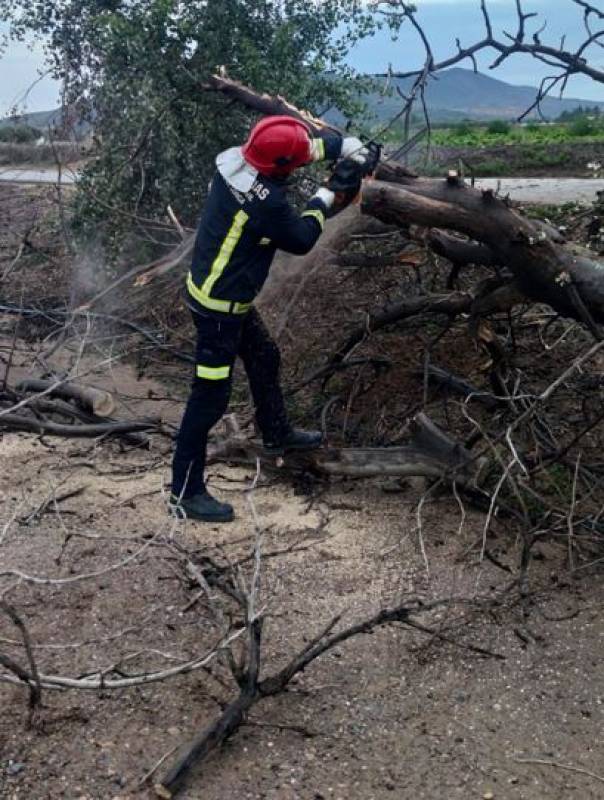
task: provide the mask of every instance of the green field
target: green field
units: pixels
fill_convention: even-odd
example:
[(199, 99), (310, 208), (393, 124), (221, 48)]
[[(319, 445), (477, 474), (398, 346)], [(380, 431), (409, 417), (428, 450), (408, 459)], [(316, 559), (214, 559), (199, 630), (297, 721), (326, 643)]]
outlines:
[(501, 145), (532, 145), (563, 144), (575, 141), (586, 142), (604, 142), (604, 120), (600, 117), (582, 118), (570, 122), (513, 124), (503, 121), (496, 121), (486, 124), (464, 122), (451, 126), (434, 128), (432, 142), (434, 146), (449, 147), (489, 147)]

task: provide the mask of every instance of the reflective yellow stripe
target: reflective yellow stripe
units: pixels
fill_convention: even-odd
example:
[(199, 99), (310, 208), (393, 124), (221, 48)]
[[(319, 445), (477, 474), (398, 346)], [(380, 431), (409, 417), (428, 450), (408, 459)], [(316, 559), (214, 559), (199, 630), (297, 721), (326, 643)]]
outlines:
[(313, 160), (318, 161), (325, 160), (325, 142), (322, 138), (312, 139)]
[(245, 212), (240, 210), (235, 216), (232, 224), (223, 242), (219, 252), (212, 265), (210, 273), (201, 287), (202, 292), (209, 297), (215, 284), (219, 279), (230, 260), (234, 250), (240, 239), (245, 225), (249, 218)]
[(307, 217), (309, 216), (314, 218), (318, 221), (320, 225), (322, 230), (323, 230), (325, 222), (325, 215), (321, 210), (317, 209), (311, 209), (303, 212), (302, 217)]
[(210, 367), (202, 365), (197, 365), (197, 377), (199, 378), (211, 380), (220, 380), (229, 379), (231, 368), (230, 366), (216, 367)]
[(232, 303), (228, 301), (209, 297), (204, 291), (196, 286), (190, 272), (187, 278), (187, 288), (192, 297), (201, 305), (211, 310), (227, 313), (242, 314), (246, 313), (251, 307), (252, 303)]

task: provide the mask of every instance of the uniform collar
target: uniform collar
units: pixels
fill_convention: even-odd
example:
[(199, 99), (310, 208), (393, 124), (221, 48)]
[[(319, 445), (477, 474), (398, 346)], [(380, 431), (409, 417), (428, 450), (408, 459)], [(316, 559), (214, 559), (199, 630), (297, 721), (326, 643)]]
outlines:
[(236, 190), (244, 193), (250, 191), (258, 176), (258, 172), (252, 166), (247, 163), (243, 157), (241, 147), (233, 147), (219, 154), (216, 160), (216, 165), (219, 172), (227, 183)]

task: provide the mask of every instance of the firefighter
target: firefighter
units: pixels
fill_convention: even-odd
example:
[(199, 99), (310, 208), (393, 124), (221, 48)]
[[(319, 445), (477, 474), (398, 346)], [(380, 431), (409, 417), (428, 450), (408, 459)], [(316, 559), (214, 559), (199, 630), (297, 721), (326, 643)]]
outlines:
[(204, 474), (208, 434), (228, 408), (235, 360), (239, 356), (246, 370), (255, 407), (256, 419), (266, 452), (278, 456), (290, 450), (310, 450), (320, 446), (323, 438), (319, 432), (296, 430), (289, 423), (279, 382), (280, 353), (252, 302), (263, 286), (277, 249), (300, 256), (309, 252), (320, 237), (326, 218), (342, 210), (360, 190), (362, 171), (337, 166), (326, 186), (319, 189), (299, 215), (287, 201), (287, 180), (296, 169), (316, 161), (346, 159), (339, 164), (364, 163), (367, 153), (359, 139), (327, 132), (314, 139), (307, 125), (287, 116), (270, 116), (257, 123), (244, 146), (231, 148), (216, 157), (217, 168), (197, 232), (192, 264), (186, 283), (188, 304), (197, 330), (196, 363), (193, 385), (178, 435), (173, 462), (170, 508), (177, 516), (210, 522), (230, 522), (233, 518), (233, 507), (212, 497), (205, 487)]

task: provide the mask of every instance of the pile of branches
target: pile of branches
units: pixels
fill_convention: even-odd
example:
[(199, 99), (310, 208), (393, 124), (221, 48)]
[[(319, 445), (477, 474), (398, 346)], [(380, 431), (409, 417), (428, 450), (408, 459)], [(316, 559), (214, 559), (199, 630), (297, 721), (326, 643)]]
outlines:
[(67, 438), (93, 438), (120, 437), (130, 444), (137, 446), (149, 444), (144, 432), (159, 429), (160, 419), (118, 421), (111, 416), (116, 406), (111, 395), (105, 391), (71, 382), (67, 379), (49, 380), (29, 379), (21, 382), (13, 389), (6, 384), (0, 394), (0, 429), (23, 431)]

